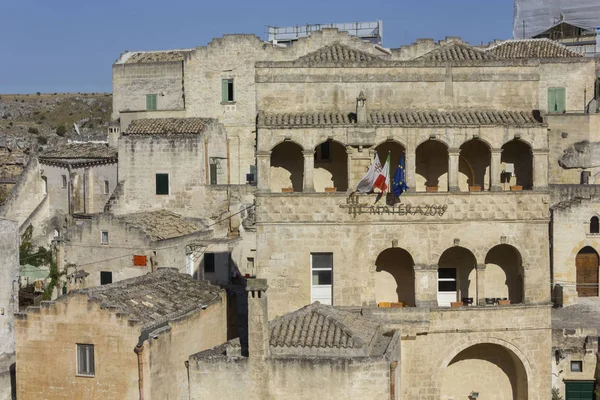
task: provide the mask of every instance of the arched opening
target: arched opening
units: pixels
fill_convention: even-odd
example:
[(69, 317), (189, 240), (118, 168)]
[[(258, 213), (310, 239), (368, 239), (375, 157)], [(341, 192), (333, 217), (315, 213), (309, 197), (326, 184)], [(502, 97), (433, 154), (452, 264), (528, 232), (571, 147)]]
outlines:
[(47, 178), (46, 176), (42, 176), (41, 179), (42, 179), (43, 191), (44, 194), (47, 194), (48, 192)]
[(314, 183), (315, 191), (319, 192), (332, 191), (346, 191), (348, 188), (348, 161), (346, 148), (341, 143), (329, 140), (316, 146), (315, 150), (314, 165)]
[(477, 304), (476, 273), (476, 258), (468, 249), (456, 246), (446, 250), (441, 256), (438, 263), (438, 295), (437, 297), (439, 306), (450, 306), (452, 302), (462, 301), (467, 299), (474, 304)]
[(516, 186), (524, 190), (530, 190), (533, 186), (533, 180), (532, 169), (533, 159), (531, 147), (526, 143), (520, 140), (515, 139), (506, 143), (502, 147), (501, 161), (502, 165), (502, 171), (501, 180), (504, 185), (513, 187)]
[(459, 187), (461, 191), (474, 191), (489, 190), (490, 184), (490, 178), (491, 152), (488, 146), (482, 141), (478, 139), (473, 139), (466, 142), (460, 147), (459, 168)]
[(375, 262), (376, 266), (375, 284), (376, 302), (401, 302), (409, 306), (415, 306), (415, 290), (414, 261), (410, 254), (405, 250), (401, 248), (389, 248), (380, 253)]
[(596, 216), (595, 216), (590, 219), (590, 226), (589, 233), (600, 233), (600, 221), (598, 217)]
[(589, 246), (586, 246), (579, 251), (576, 257), (576, 289), (579, 297), (591, 297), (599, 295), (598, 284), (599, 286), (599, 274), (598, 270), (599, 264), (599, 257), (595, 249)]
[(444, 143), (434, 140), (429, 140), (417, 146), (416, 153), (416, 191), (420, 192), (427, 191), (448, 191), (448, 150)]
[(527, 400), (528, 394), (527, 373), (523, 364), (514, 352), (497, 344), (484, 343), (471, 346), (457, 354), (443, 371), (441, 390), (441, 400), (460, 399), (470, 399), (473, 392), (478, 393), (478, 399), (514, 400), (512, 399)]
[(270, 188), (272, 192), (277, 192), (293, 190), (295, 192), (301, 192), (303, 188), (304, 160), (301, 147), (293, 142), (284, 142), (277, 145), (272, 151), (270, 161), (271, 161), (270, 174)]
[(379, 144), (375, 149), (382, 164), (385, 164), (386, 159), (388, 154), (390, 154), (390, 179), (393, 179), (396, 169), (399, 164), (400, 159), (405, 151), (405, 148), (400, 143), (393, 141), (386, 141), (386, 142)]
[(493, 247), (487, 254), (485, 260), (486, 265), (484, 286), (486, 298), (493, 298), (508, 299), (511, 303), (522, 303), (524, 297), (523, 276), (522, 259), (520, 253), (517, 249), (509, 245), (504, 244)]

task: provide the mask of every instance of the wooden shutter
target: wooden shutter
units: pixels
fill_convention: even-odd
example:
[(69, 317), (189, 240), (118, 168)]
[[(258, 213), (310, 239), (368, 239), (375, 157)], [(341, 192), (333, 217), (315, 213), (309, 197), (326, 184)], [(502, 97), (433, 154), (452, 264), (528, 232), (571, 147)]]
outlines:
[(222, 102), (224, 103), (228, 102), (228, 97), (229, 99), (228, 92), (228, 79), (222, 79)]
[(598, 264), (598, 256), (594, 253), (579, 253), (576, 258), (576, 283), (577, 281), (576, 289), (580, 297), (598, 296), (598, 285), (599, 281)]
[(565, 88), (556, 88), (556, 100), (557, 104), (558, 112), (562, 112), (561, 113), (566, 111), (566, 97)]

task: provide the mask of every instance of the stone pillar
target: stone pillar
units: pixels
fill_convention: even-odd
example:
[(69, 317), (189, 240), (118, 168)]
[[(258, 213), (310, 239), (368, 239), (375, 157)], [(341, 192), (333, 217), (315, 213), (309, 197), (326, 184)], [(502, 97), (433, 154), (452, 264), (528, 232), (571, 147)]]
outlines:
[(531, 304), (534, 296), (532, 292), (534, 286), (530, 282), (531, 275), (530, 264), (523, 264), (521, 269), (523, 274), (522, 284), (523, 296), (523, 304)]
[(546, 190), (548, 186), (548, 158), (549, 150), (545, 149), (546, 150), (534, 150), (532, 153), (533, 156), (532, 165), (533, 190)]
[(269, 345), (268, 316), (268, 307), (266, 291), (268, 287), (266, 279), (247, 279), (247, 283), (246, 290), (248, 294), (248, 347), (249, 357), (255, 359), (264, 359), (268, 357), (270, 352)]
[(347, 189), (351, 191), (354, 191), (354, 186), (352, 185), (352, 181), (351, 177), (352, 173), (352, 166), (353, 152), (353, 148), (350, 146), (346, 146), (347, 162)]
[(503, 189), (501, 179), (501, 157), (502, 149), (491, 149), (490, 176), (491, 180), (490, 185), (490, 191), (502, 191)]
[(451, 148), (448, 152), (448, 192), (459, 192), (459, 159), (460, 149), (456, 148)]
[(408, 192), (416, 192), (416, 148), (412, 145), (407, 145), (407, 147), (405, 150), (405, 177), (406, 183), (408, 187)]
[(271, 151), (259, 151), (256, 156), (257, 158), (257, 189), (260, 191), (270, 191), (270, 161)]
[(476, 304), (481, 306), (485, 305), (485, 276), (486, 264), (477, 264), (476, 269), (476, 286), (477, 302)]
[(414, 268), (415, 276), (415, 303), (417, 307), (438, 307), (437, 296), (437, 273), (438, 267), (437, 265), (419, 264), (415, 264)]
[(303, 152), (304, 160), (304, 170), (303, 183), (303, 187), (302, 192), (315, 192), (314, 185), (314, 150), (307, 150)]

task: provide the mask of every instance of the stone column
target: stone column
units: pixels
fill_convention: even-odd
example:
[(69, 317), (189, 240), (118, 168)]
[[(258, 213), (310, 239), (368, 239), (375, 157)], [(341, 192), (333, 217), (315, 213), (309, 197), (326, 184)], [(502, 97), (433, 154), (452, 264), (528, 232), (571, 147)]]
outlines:
[(407, 145), (407, 147), (405, 150), (405, 177), (406, 183), (408, 187), (408, 192), (416, 192), (416, 148), (412, 145)]
[(270, 191), (270, 161), (271, 151), (259, 151), (256, 156), (257, 158), (257, 189), (260, 191)]
[(532, 153), (533, 156), (532, 165), (533, 190), (546, 190), (548, 186), (548, 158), (549, 150), (546, 149), (542, 150), (534, 150)]
[(458, 179), (459, 177), (459, 159), (460, 149), (456, 148), (452, 148), (448, 150), (448, 192), (460, 192)]
[(523, 274), (522, 284), (523, 296), (523, 303), (527, 304), (531, 304), (533, 296), (532, 290), (532, 286), (529, 281), (531, 273), (529, 264), (523, 264), (521, 269)]
[(268, 357), (270, 352), (269, 343), (268, 318), (268, 307), (266, 293), (268, 287), (266, 279), (248, 279), (246, 289), (248, 296), (248, 347), (249, 357), (256, 359), (264, 359)]
[(314, 150), (307, 150), (303, 152), (304, 160), (303, 190), (301, 191), (306, 192), (315, 192), (314, 185)]
[(481, 306), (485, 305), (485, 276), (486, 264), (477, 264), (476, 269), (476, 286), (477, 302), (476, 304)]
[(438, 267), (437, 265), (419, 264), (415, 264), (414, 268), (415, 276), (415, 302), (417, 307), (438, 307), (437, 298), (437, 273)]
[(501, 157), (502, 149), (491, 149), (490, 176), (491, 180), (490, 185), (490, 191), (502, 191), (503, 189), (501, 181)]
[(350, 146), (346, 146), (347, 162), (347, 188), (351, 191), (355, 190), (352, 184), (352, 181), (351, 176), (352, 174), (352, 166), (353, 152), (353, 148)]

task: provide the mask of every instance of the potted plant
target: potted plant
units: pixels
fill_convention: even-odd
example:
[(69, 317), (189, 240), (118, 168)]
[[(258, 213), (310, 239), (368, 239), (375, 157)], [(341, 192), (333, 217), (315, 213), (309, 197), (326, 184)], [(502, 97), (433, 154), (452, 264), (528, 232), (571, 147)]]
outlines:
[(404, 303), (402, 302), (393, 302), (391, 303), (390, 304), (391, 308), (400, 308), (404, 307)]
[(335, 187), (325, 187), (325, 192), (336, 192), (337, 190), (337, 188)]
[(498, 301), (498, 305), (507, 305), (511, 304), (511, 301), (508, 299), (504, 298), (499, 300)]
[(451, 302), (451, 307), (462, 307), (464, 305), (462, 301), (460, 302)]
[(294, 191), (292, 187), (286, 187), (288, 188), (284, 188), (280, 189), (283, 190), (281, 191), (287, 193), (292, 192)]
[(523, 190), (523, 186), (521, 185), (512, 185), (514, 186), (510, 186), (510, 190), (513, 191), (521, 191)]
[(379, 308), (389, 308), (391, 307), (391, 303), (389, 302), (379, 302), (378, 305)]
[(438, 190), (438, 186), (426, 186), (426, 192), (437, 192)]
[(472, 192), (481, 192), (482, 190), (481, 185), (470, 185), (469, 187), (469, 191)]

